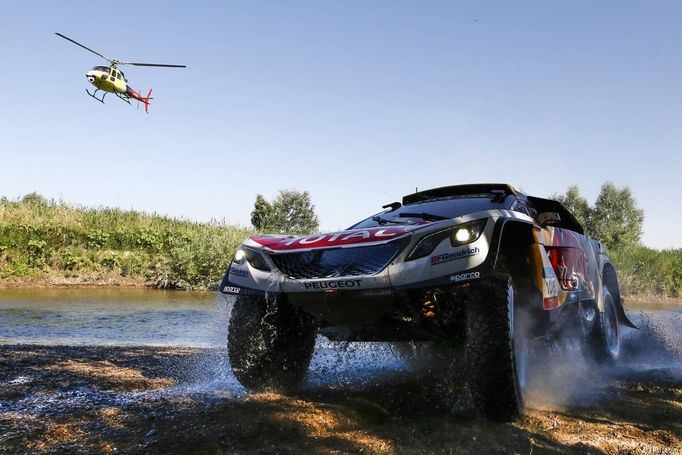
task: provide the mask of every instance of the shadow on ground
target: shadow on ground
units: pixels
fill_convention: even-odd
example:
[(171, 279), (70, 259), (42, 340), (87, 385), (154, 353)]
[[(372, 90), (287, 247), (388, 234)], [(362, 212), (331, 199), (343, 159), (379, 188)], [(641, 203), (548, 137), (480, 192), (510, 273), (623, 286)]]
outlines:
[[(247, 394), (228, 376), (216, 377), (216, 371), (224, 371), (225, 366), (214, 367), (225, 357), (220, 349), (137, 347), (10, 346), (0, 346), (0, 453), (35, 452), (202, 453), (449, 453), (591, 454), (682, 453), (682, 383), (677, 376), (658, 371), (633, 375), (625, 371), (614, 371), (610, 381), (602, 381), (579, 405), (567, 406), (536, 397), (527, 416), (513, 424), (498, 424), (479, 420), (464, 400), (453, 411), (442, 403), (444, 389), (426, 373), (380, 376), (371, 382), (310, 386), (291, 396), (269, 393)], [(211, 380), (211, 388), (197, 385)], [(460, 395), (465, 396), (467, 391), (460, 385)]]

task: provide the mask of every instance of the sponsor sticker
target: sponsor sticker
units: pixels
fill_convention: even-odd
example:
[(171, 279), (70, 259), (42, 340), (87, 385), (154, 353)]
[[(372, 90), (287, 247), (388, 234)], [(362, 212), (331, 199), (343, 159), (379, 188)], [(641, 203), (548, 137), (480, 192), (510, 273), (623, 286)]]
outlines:
[(480, 272), (467, 272), (469, 273), (464, 273), (450, 276), (450, 281), (457, 282), (468, 280), (470, 280), (480, 278)]
[(360, 287), (362, 280), (356, 279), (358, 280), (338, 280), (334, 281), (314, 282), (305, 282), (305, 289), (330, 289), (351, 288)]
[(248, 269), (243, 269), (232, 266), (231, 266), (228, 272), (232, 275), (243, 277), (247, 277), (250, 276)]
[(439, 264), (477, 255), (480, 253), (480, 249), (477, 247), (472, 248), (466, 248), (458, 251), (445, 253), (437, 255), (431, 257), (431, 265)]
[(226, 286), (223, 288), (223, 292), (226, 293), (238, 294), (241, 292), (241, 288), (232, 286)]

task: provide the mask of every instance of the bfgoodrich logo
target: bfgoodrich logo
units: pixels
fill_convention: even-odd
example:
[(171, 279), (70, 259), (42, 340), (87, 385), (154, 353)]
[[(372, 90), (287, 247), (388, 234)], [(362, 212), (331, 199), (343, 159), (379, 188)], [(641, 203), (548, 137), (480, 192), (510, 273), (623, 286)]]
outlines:
[(468, 248), (454, 252), (450, 253), (445, 253), (437, 255), (431, 257), (431, 264), (433, 265), (451, 261), (459, 259), (476, 255), (480, 253), (478, 246), (473, 248)]

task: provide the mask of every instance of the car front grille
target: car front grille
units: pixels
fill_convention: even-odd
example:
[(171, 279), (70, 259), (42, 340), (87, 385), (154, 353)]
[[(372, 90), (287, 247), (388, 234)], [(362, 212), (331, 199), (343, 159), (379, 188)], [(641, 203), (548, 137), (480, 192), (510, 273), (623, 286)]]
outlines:
[(294, 279), (305, 279), (328, 278), (365, 275), (373, 275), (384, 269), (400, 249), (400, 242), (391, 243), (364, 247), (325, 249), (294, 253), (274, 254), (270, 256), (276, 267), (285, 275)]

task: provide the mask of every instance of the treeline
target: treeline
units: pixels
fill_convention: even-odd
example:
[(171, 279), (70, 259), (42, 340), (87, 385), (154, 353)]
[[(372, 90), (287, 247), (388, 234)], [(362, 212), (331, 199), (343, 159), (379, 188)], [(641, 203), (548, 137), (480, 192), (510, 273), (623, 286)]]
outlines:
[(47, 200), (38, 194), (32, 193), (17, 201), (11, 201), (6, 198), (0, 199), (0, 281), (42, 281), (49, 283), (138, 283), (160, 288), (208, 289), (217, 287), (228, 263), (237, 247), (250, 231), (220, 222), (200, 223), (131, 211), (106, 208), (83, 208)]
[[(0, 285), (9, 282), (43, 282), (47, 284), (142, 284), (162, 288), (216, 289), (237, 246), (254, 231), (217, 222), (201, 223), (120, 209), (79, 207), (48, 200), (33, 192), (19, 200), (0, 199)], [(642, 246), (640, 242), (644, 216), (628, 188), (618, 188), (607, 182), (592, 206), (581, 196), (578, 186), (571, 186), (566, 193), (551, 196), (565, 204), (585, 226), (587, 233), (605, 243), (617, 268), (622, 291), (626, 297), (639, 299), (682, 298), (682, 249), (661, 251)], [(257, 198), (252, 215), (253, 224), (262, 232), (312, 232), (317, 230), (318, 220), (308, 194), (284, 190), (271, 203), (261, 197)]]
[(605, 244), (617, 270), (622, 293), (631, 298), (646, 300), (672, 298), (682, 298), (682, 249), (658, 250), (645, 247), (641, 243), (642, 227), (645, 213), (639, 208), (629, 187), (617, 188), (612, 182), (605, 182), (593, 206), (581, 194), (577, 185), (570, 186), (564, 194), (555, 194), (550, 197), (563, 203), (576, 217), (584, 227), (587, 234)]

